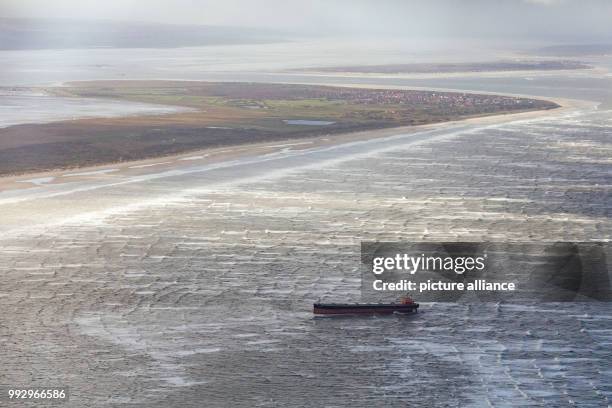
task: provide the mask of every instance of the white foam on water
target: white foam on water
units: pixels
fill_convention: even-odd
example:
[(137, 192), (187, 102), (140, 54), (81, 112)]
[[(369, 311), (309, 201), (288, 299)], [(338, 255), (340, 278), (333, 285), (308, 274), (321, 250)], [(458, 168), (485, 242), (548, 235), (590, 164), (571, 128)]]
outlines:
[(186, 161), (199, 160), (209, 156), (208, 154), (204, 155), (200, 155), (185, 157), (178, 159), (181, 161)]

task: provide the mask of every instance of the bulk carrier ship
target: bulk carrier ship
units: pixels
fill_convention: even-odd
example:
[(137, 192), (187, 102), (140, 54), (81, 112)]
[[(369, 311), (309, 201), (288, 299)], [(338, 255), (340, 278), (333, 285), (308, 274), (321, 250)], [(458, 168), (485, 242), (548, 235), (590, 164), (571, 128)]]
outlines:
[(317, 315), (382, 315), (397, 313), (401, 314), (416, 313), (419, 307), (419, 304), (414, 302), (410, 297), (403, 297), (399, 303), (390, 303), (386, 304), (382, 303), (376, 304), (364, 304), (318, 303), (313, 304), (313, 313)]

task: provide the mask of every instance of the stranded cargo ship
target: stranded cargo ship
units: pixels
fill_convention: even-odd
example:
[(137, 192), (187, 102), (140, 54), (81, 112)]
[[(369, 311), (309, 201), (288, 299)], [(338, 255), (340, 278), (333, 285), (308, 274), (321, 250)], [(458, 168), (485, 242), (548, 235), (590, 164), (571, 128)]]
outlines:
[(378, 304), (350, 304), (328, 303), (315, 303), (313, 309), (314, 314), (319, 315), (361, 315), (384, 314), (390, 314), (397, 313), (404, 314), (417, 312), (419, 304), (414, 302), (411, 298), (405, 297), (401, 299), (400, 303)]

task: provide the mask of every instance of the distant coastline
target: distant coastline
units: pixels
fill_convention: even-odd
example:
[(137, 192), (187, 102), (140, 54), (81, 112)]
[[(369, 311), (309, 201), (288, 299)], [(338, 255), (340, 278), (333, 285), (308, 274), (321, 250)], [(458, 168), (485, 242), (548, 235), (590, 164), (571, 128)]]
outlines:
[(420, 63), (398, 64), (372, 65), (317, 67), (302, 69), (296, 71), (328, 73), (352, 73), (375, 74), (441, 74), (464, 73), (501, 72), (544, 71), (589, 69), (594, 67), (578, 61), (568, 60), (518, 60), (516, 61), (476, 62), (448, 63)]

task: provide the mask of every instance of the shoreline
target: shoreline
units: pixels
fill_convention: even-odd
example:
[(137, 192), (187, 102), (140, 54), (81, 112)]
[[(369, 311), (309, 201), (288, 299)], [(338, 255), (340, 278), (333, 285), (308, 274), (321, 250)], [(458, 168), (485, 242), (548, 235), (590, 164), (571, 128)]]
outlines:
[[(255, 156), (279, 152), (284, 149), (299, 150), (323, 146), (332, 146), (350, 142), (387, 137), (400, 133), (411, 133), (458, 124), (472, 124), (487, 125), (519, 120), (527, 120), (546, 117), (579, 108), (594, 108), (597, 104), (593, 102), (559, 98), (546, 98), (546, 100), (558, 104), (558, 108), (486, 115), (420, 125), (394, 127), (359, 131), (329, 135), (322, 135), (225, 146), (214, 148), (197, 149), (175, 154), (158, 156), (132, 161), (111, 162), (92, 166), (63, 168), (13, 175), (0, 176), (0, 192), (42, 188), (67, 182), (82, 181), (93, 178), (146, 174), (150, 170), (166, 170), (190, 164), (206, 165), (249, 156)], [(371, 87), (382, 88), (379, 86), (365, 86), (361, 84), (349, 84), (343, 86), (354, 87)], [(503, 93), (503, 96), (517, 96)], [(442, 90), (440, 89), (426, 88), (430, 90)], [(412, 86), (408, 89), (418, 89)]]

